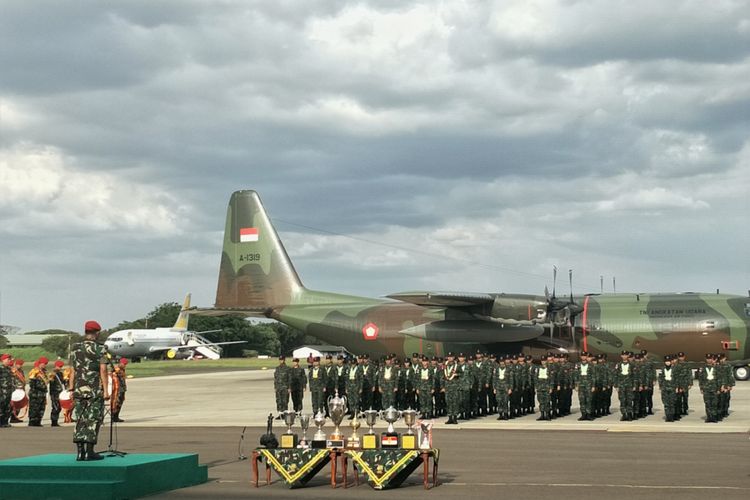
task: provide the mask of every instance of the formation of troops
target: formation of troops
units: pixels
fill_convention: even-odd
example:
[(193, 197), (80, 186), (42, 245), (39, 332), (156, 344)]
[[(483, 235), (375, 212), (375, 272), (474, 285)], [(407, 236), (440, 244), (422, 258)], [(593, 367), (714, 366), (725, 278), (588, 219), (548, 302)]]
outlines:
[(371, 361), (368, 354), (347, 359), (342, 356), (309, 359), (305, 368), (296, 357), (289, 367), (284, 356), (279, 356), (279, 364), (273, 373), (278, 415), (289, 409), (290, 398), (294, 412), (302, 411), (305, 392), (309, 390), (312, 413), (327, 412), (326, 400), (335, 394), (347, 396), (351, 419), (356, 411), (393, 407), (397, 409), (417, 409), (424, 418), (447, 417), (446, 424), (496, 414), (498, 420), (508, 420), (539, 412), (538, 420), (550, 420), (570, 415), (573, 391), (577, 392), (581, 414), (578, 420), (587, 421), (611, 414), (613, 394), (617, 393), (621, 421), (631, 421), (653, 415), (654, 390), (658, 386), (667, 422), (676, 421), (688, 413), (689, 392), (696, 381), (703, 396), (706, 410), (706, 423), (717, 422), (728, 416), (732, 388), (735, 384), (732, 368), (723, 354), (709, 354), (694, 375), (682, 352), (664, 357), (664, 366), (659, 366), (650, 359), (647, 352), (622, 351), (618, 363), (609, 362), (603, 354), (595, 355), (582, 351), (579, 363), (572, 363), (567, 353), (549, 352), (537, 360), (528, 355), (486, 355), (480, 351), (472, 355), (448, 353), (445, 358), (420, 356), (416, 352), (409, 358), (400, 359), (394, 355), (387, 356), (377, 362)]
[[(60, 415), (65, 423), (71, 423), (77, 421), (76, 402), (73, 393), (69, 389), (74, 371), (72, 365), (67, 367), (61, 359), (51, 364), (47, 357), (40, 357), (34, 364), (32, 369), (26, 374), (24, 368), (25, 361), (19, 358), (14, 359), (10, 354), (1, 354), (0, 359), (0, 428), (7, 428), (14, 424), (23, 424), (27, 418), (29, 427), (43, 427), (42, 421), (49, 402), (50, 408), (49, 418), (52, 427), (60, 427)], [(127, 389), (126, 370), (128, 360), (122, 357), (117, 364), (113, 363), (107, 374), (111, 378), (112, 396), (110, 408), (114, 422), (125, 422), (119, 416), (124, 402)], [(61, 401), (61, 395), (68, 398)]]

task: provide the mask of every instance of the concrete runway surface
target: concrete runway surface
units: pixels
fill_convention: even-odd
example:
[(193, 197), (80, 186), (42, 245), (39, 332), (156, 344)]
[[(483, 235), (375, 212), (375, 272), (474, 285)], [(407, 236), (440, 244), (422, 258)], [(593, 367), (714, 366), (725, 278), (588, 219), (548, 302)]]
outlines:
[[(690, 394), (690, 415), (675, 423), (664, 423), (657, 389), (655, 396), (656, 415), (634, 422), (619, 422), (619, 414), (589, 422), (577, 422), (577, 407), (571, 416), (549, 422), (536, 422), (537, 413), (512, 421), (498, 421), (493, 417), (482, 418), (453, 426), (445, 426), (440, 418), (434, 432), (435, 445), (441, 449), (439, 488), (424, 492), (419, 471), (410, 477), (402, 488), (379, 493), (365, 484), (353, 489), (332, 491), (327, 474), (323, 471), (305, 489), (289, 490), (273, 475), (274, 484), (256, 489), (250, 485), (250, 461), (238, 460), (240, 436), (246, 425), (243, 453), (248, 456), (264, 430), (265, 418), (275, 406), (271, 371), (242, 371), (129, 380), (129, 391), (121, 416), (128, 421), (116, 427), (117, 448), (129, 452), (196, 452), (209, 468), (209, 483), (160, 495), (152, 498), (304, 498), (309, 499), (357, 496), (401, 498), (425, 497), (444, 498), (472, 495), (481, 498), (552, 498), (599, 499), (603, 497), (665, 499), (747, 498), (750, 493), (750, 383), (739, 381), (733, 395), (731, 416), (720, 424), (704, 424), (702, 400), (696, 386)], [(71, 425), (50, 429), (47, 417), (41, 429), (20, 425), (0, 430), (0, 459), (46, 453), (73, 452)], [(101, 431), (99, 448), (106, 448), (109, 433), (106, 427)], [(283, 433), (286, 426), (275, 420), (274, 430), (277, 435)], [(309, 409), (309, 392), (304, 405)], [(397, 430), (405, 430), (401, 422)]]

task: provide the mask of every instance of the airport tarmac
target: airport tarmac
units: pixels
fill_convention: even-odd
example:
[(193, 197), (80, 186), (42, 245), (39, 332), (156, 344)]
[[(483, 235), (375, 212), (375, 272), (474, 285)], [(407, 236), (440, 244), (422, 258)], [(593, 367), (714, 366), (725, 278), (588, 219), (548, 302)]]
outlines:
[[(402, 488), (381, 493), (364, 484), (351, 490), (331, 490), (327, 473), (321, 473), (304, 489), (288, 490), (274, 474), (272, 486), (251, 487), (250, 461), (237, 459), (240, 454), (249, 455), (263, 432), (267, 414), (275, 407), (271, 371), (244, 371), (133, 379), (129, 380), (129, 391), (121, 416), (128, 421), (116, 427), (116, 448), (128, 452), (198, 452), (201, 462), (209, 465), (209, 483), (152, 497), (161, 499), (256, 498), (283, 498), (328, 499), (339, 496), (410, 498), (419, 497), (448, 498), (470, 495), (477, 498), (560, 499), (600, 499), (606, 495), (618, 498), (670, 499), (747, 498), (750, 493), (750, 383), (739, 381), (733, 394), (731, 417), (718, 424), (703, 424), (702, 400), (696, 387), (691, 391), (691, 414), (678, 423), (664, 423), (657, 390), (655, 397), (657, 415), (635, 422), (620, 422), (617, 414), (591, 422), (578, 422), (576, 414), (550, 422), (536, 422), (537, 413), (512, 421), (498, 421), (493, 417), (482, 418), (453, 426), (445, 426), (439, 418), (434, 433), (435, 445), (440, 448), (440, 487), (424, 492), (419, 472), (411, 476)], [(43, 429), (23, 426), (0, 430), (0, 459), (46, 453), (73, 452), (71, 424), (52, 429), (46, 416)], [(100, 434), (100, 448), (106, 448), (109, 434), (106, 425)], [(278, 436), (286, 429), (280, 421), (275, 421), (274, 430)], [(304, 407), (310, 408), (308, 392)]]
[[(272, 370), (257, 370), (132, 379), (128, 381), (127, 399), (121, 416), (127, 421), (121, 426), (244, 426), (263, 425), (270, 411), (275, 411)], [(732, 395), (730, 417), (717, 424), (706, 424), (702, 398), (696, 384), (690, 392), (690, 413), (678, 422), (665, 423), (658, 389), (654, 393), (655, 415), (632, 422), (620, 422), (617, 395), (613, 395), (613, 414), (593, 421), (579, 421), (578, 401), (574, 393), (573, 415), (551, 421), (537, 421), (538, 413), (507, 421), (499, 421), (493, 416), (464, 421), (458, 425), (445, 427), (464, 429), (592, 430), (616, 432), (670, 432), (735, 433), (750, 432), (750, 382), (738, 382)], [(305, 393), (304, 408), (309, 411), (311, 404), (309, 390)], [(446, 418), (436, 419), (436, 427), (442, 427)]]

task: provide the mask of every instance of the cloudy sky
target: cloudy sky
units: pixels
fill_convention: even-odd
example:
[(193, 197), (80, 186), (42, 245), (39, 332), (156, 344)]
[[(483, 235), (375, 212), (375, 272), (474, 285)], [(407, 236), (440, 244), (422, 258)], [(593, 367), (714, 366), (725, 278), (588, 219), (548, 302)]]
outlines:
[(745, 294), (750, 286), (750, 7), (746, 1), (609, 0), (381, 1), (290, 0), (77, 2), (2, 0), (0, 20), (0, 322), (28, 330), (57, 327), (79, 329), (85, 319), (98, 318), (105, 327), (143, 315), (159, 303), (177, 301), (192, 291), (194, 305), (213, 305), (226, 205), (232, 190), (259, 190), (305, 284), (311, 288), (373, 296), (414, 289), (542, 293), (556, 264), (562, 271), (564, 289), (568, 267), (575, 270), (575, 293), (598, 292), (601, 274), (608, 292), (616, 275), (618, 291), (716, 291)]

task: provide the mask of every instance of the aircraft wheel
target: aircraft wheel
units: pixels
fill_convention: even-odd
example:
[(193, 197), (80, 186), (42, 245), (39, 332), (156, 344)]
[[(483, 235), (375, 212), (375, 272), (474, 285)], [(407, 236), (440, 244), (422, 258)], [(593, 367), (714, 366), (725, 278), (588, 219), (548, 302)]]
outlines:
[(750, 367), (746, 365), (744, 366), (738, 366), (734, 368), (734, 377), (738, 380), (742, 381), (746, 381), (750, 379)]

